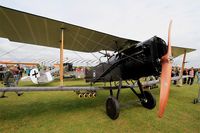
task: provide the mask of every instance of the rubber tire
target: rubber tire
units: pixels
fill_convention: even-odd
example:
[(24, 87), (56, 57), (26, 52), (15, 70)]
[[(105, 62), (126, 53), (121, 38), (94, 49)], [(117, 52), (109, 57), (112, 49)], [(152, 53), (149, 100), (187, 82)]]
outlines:
[(148, 109), (153, 109), (156, 105), (156, 100), (152, 94), (148, 91), (144, 91), (144, 94), (146, 98), (147, 102), (143, 101), (141, 101), (141, 103), (143, 106), (144, 107)]
[(106, 102), (106, 112), (109, 117), (113, 120), (115, 120), (119, 117), (120, 109), (119, 103), (117, 99), (111, 96), (109, 96)]

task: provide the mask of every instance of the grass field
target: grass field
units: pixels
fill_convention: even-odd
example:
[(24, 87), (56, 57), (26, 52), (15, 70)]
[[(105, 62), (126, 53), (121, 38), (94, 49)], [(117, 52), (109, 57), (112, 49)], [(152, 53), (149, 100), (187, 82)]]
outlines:
[[(97, 98), (89, 98), (81, 99), (73, 92), (28, 92), (19, 97), (14, 93), (5, 93), (9, 97), (7, 98), (0, 99), (0, 133), (56, 133), (71, 132), (102, 133), (106, 132), (110, 133), (115, 132), (119, 133), (130, 132), (130, 133), (137, 132), (142, 132), (153, 133), (157, 132), (176, 133), (200, 133), (200, 104), (193, 105), (192, 100), (197, 97), (198, 88), (197, 83), (191, 86), (187, 85), (180, 87), (172, 86), (168, 105), (163, 118), (161, 119), (157, 117), (158, 104), (154, 110), (149, 110), (144, 108), (136, 101), (137, 99), (135, 95), (128, 89), (123, 89), (120, 98), (120, 104), (121, 110), (119, 118), (113, 121), (105, 114), (105, 102), (109, 93), (108, 91), (98, 91)], [(65, 82), (65, 85), (85, 85), (83, 81), (78, 80), (76, 81), (69, 81)], [(159, 95), (159, 89), (153, 89), (152, 92), (155, 96), (158, 103)], [(59, 85), (58, 81), (49, 84), (49, 86)], [(29, 82), (23, 83), (19, 85), (33, 85)]]

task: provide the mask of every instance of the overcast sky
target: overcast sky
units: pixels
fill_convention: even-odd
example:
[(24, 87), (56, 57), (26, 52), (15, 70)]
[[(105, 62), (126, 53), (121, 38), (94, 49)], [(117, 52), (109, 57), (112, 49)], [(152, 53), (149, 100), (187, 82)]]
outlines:
[[(200, 2), (199, 0), (151, 0), (97, 0), (50, 0), (46, 1), (36, 0), (0, 0), (0, 5), (35, 14), (59, 20), (77, 25), (104, 32), (118, 36), (135, 40), (144, 41), (156, 35), (167, 41), (167, 33), (169, 20), (173, 18), (172, 37), (172, 44), (176, 46), (193, 48), (197, 49), (196, 51), (187, 55), (187, 67), (199, 67), (200, 61), (200, 45), (198, 44), (200, 41)], [(59, 57), (59, 49), (47, 48), (17, 43), (12, 43), (7, 40), (0, 38), (0, 60), (5, 59), (12, 58), (16, 60), (28, 59), (43, 57)], [(87, 58), (95, 58), (92, 54), (82, 56), (81, 53), (77, 53), (65, 51), (65, 57), (78, 58), (82, 57)], [(177, 65), (181, 63), (181, 59), (178, 59), (173, 63)], [(27, 54), (22, 56), (18, 55), (20, 53)], [(28, 54), (26, 50), (30, 51)]]

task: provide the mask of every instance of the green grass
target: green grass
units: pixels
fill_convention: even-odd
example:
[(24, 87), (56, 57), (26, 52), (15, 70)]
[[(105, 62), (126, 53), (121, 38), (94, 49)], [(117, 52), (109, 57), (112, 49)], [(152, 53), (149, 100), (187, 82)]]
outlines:
[[(0, 133), (49, 133), (76, 132), (99, 133), (110, 132), (108, 133), (117, 132), (131, 132), (129, 133), (138, 132), (143, 132), (152, 133), (156, 132), (195, 133), (200, 133), (200, 104), (193, 105), (192, 100), (197, 97), (198, 87), (196, 84), (191, 86), (187, 85), (180, 87), (172, 86), (168, 105), (163, 118), (161, 119), (157, 117), (158, 103), (155, 109), (151, 110), (145, 109), (136, 101), (137, 99), (135, 95), (128, 89), (121, 90), (120, 101), (121, 110), (119, 118), (113, 121), (105, 114), (105, 102), (109, 93), (108, 91), (98, 91), (98, 94), (96, 98), (79, 99), (74, 92), (28, 92), (19, 97), (14, 93), (5, 93), (9, 98), (0, 99)], [(66, 81), (64, 85), (86, 85), (83, 81), (79, 80), (73, 81)], [(159, 89), (153, 89), (152, 91), (158, 102), (159, 96)], [(25, 85), (29, 86), (33, 83), (27, 82), (20, 82), (21, 86)], [(59, 85), (59, 82), (55, 81), (47, 85), (52, 86)]]

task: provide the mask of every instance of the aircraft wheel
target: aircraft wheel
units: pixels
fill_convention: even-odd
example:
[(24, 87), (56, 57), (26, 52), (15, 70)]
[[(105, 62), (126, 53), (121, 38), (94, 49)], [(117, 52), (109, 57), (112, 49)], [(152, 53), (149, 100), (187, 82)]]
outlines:
[(193, 101), (194, 105), (195, 104), (199, 101), (198, 100), (196, 97)]
[(156, 105), (156, 101), (153, 95), (148, 91), (144, 91), (144, 94), (146, 98), (143, 100), (141, 102), (144, 107), (148, 109), (153, 109)]
[(120, 109), (118, 100), (115, 98), (111, 96), (109, 96), (106, 102), (106, 112), (109, 117), (114, 120), (118, 118), (119, 116)]
[(83, 97), (83, 94), (80, 93), (79, 95), (78, 93), (78, 97), (81, 98)]

